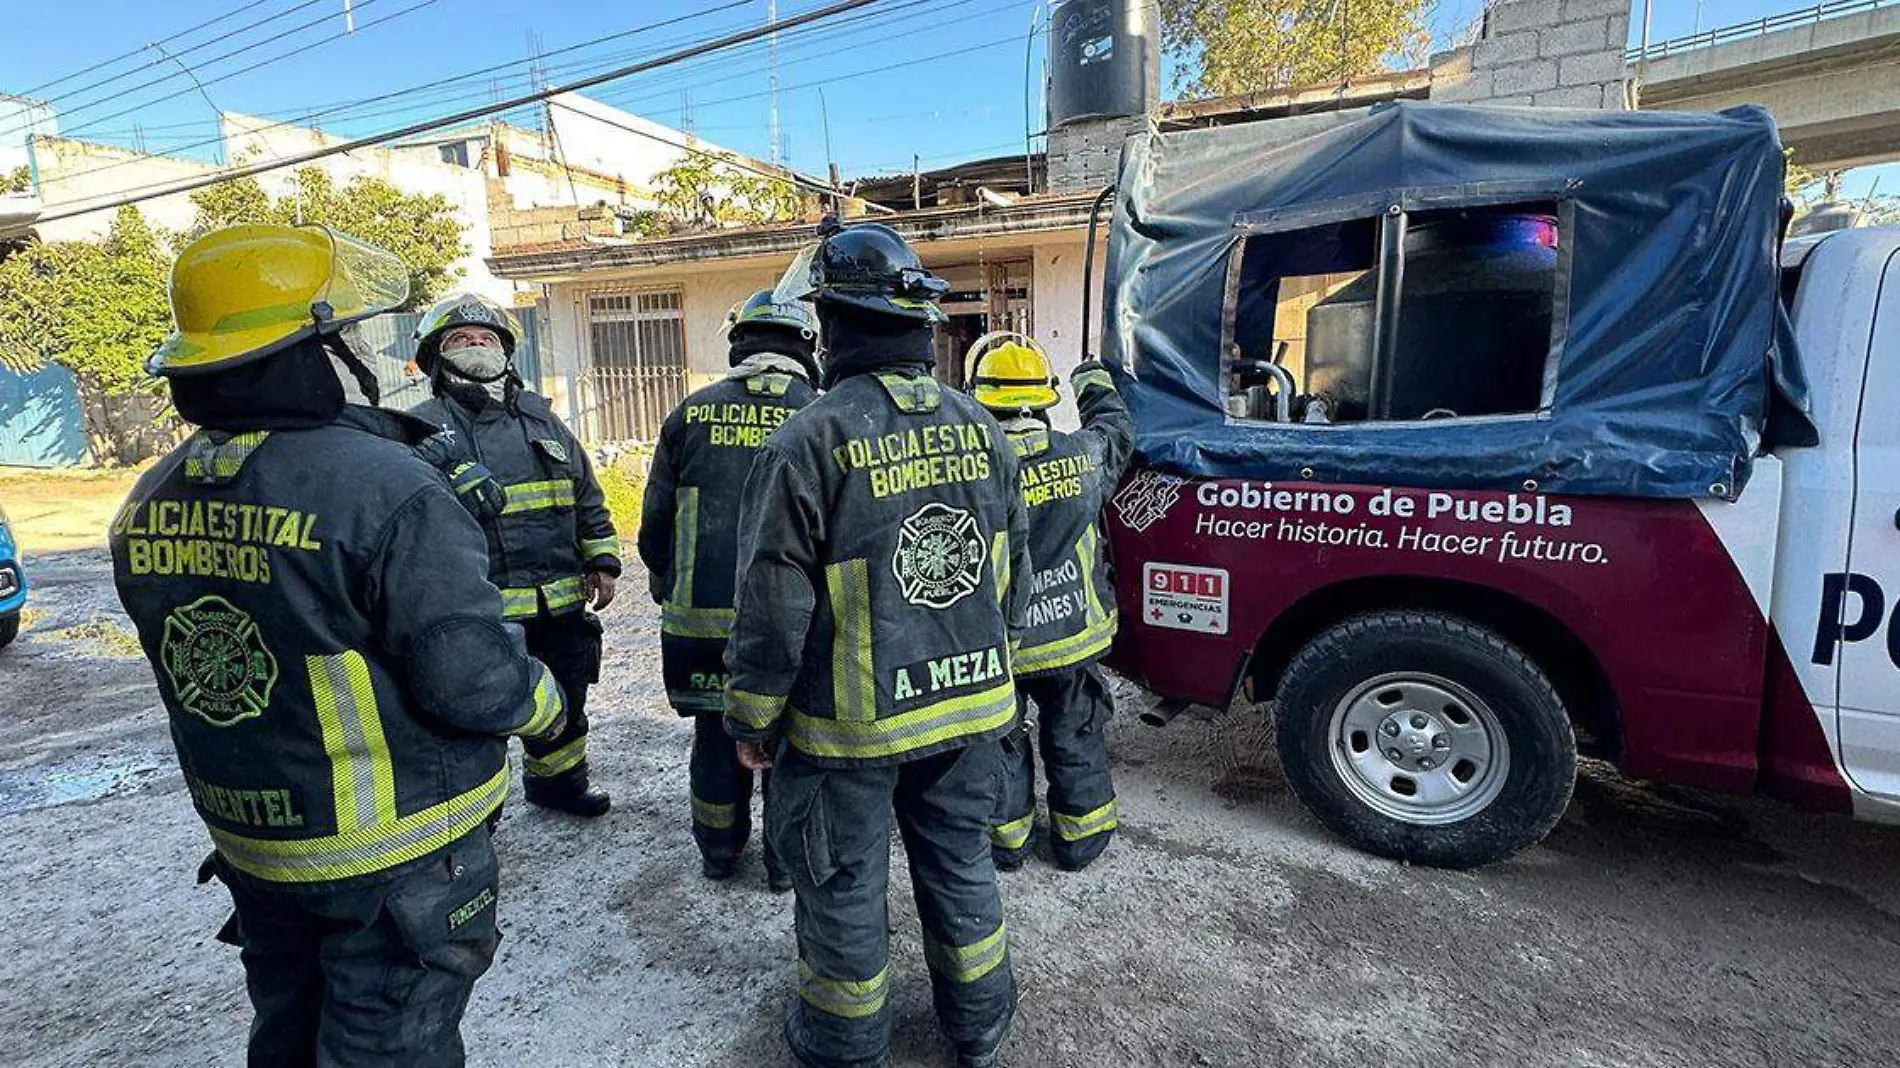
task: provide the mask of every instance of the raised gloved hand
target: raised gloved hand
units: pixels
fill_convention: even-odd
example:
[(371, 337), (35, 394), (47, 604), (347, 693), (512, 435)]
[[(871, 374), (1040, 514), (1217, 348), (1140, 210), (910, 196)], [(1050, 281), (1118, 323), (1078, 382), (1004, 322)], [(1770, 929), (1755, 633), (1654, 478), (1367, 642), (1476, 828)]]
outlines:
[(485, 522), (500, 516), (507, 506), (506, 489), (483, 464), (472, 461), (463, 461), (447, 472), (451, 485), (463, 505), (478, 522)]
[(479, 523), (499, 516), (506, 506), (506, 490), (483, 464), (466, 458), (455, 442), (452, 432), (444, 431), (427, 437), (413, 447), (417, 455), (447, 477), (459, 500)]

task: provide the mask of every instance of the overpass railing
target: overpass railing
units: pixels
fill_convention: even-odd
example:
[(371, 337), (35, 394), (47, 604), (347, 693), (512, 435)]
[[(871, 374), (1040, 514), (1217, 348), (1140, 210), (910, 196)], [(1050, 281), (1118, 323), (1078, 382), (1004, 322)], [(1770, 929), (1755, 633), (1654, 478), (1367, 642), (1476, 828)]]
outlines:
[(1743, 39), (1758, 37), (1779, 31), (1881, 8), (1892, 9), (1900, 8), (1900, 0), (1830, 0), (1785, 13), (1752, 20), (1660, 42), (1652, 42), (1647, 49), (1639, 47), (1626, 50), (1626, 60), (1632, 62), (1656, 59)]

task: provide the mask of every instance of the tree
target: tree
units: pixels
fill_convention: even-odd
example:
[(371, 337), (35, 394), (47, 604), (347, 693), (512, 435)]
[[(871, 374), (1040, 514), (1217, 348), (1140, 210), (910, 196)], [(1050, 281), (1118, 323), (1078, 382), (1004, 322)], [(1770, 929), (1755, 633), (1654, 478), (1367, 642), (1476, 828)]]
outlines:
[(1430, 33), (1426, 22), (1434, 0), (1160, 0), (1163, 43), (1168, 52), (1182, 60), (1174, 89), (1186, 96), (1222, 96), (1296, 85), (1317, 84), (1385, 71), (1395, 62), (1410, 66), (1422, 65), (1429, 53)]
[(453, 265), (468, 252), (460, 222), (454, 217), (452, 204), (440, 194), (408, 194), (381, 178), (356, 176), (339, 189), (329, 175), (319, 168), (306, 168), (295, 173), (296, 186), (289, 194), (272, 199), (254, 179), (246, 178), (211, 186), (190, 195), (198, 213), (189, 237), (227, 226), (248, 223), (319, 223), (392, 252), (406, 265), (411, 275), (410, 309), (426, 306), (448, 288), (461, 273)]
[[(19, 370), (33, 370), (50, 361), (71, 369), (80, 383), (88, 433), (97, 456), (105, 462), (137, 461), (155, 443), (152, 416), (157, 411), (155, 386), (143, 371), (143, 363), (169, 332), (171, 324), (165, 289), (170, 259), (160, 240), (135, 207), (120, 207), (104, 240), (29, 243), (0, 263), (0, 362)], [(129, 398), (130, 404), (114, 403), (113, 398)]]
[(803, 204), (795, 186), (787, 180), (753, 175), (724, 160), (694, 152), (653, 178), (651, 197), (658, 209), (636, 213), (632, 224), (635, 231), (646, 236), (661, 236), (679, 229), (706, 229), (732, 225), (752, 225), (798, 218)]
[(4, 174), (0, 174), (0, 194), (32, 192), (33, 186), (30, 167), (20, 166), (11, 172)]
[[(1825, 204), (1843, 200), (1844, 171), (1837, 169), (1818, 171), (1809, 170), (1797, 163), (1793, 148), (1785, 151), (1787, 161), (1784, 187), (1787, 194), (1795, 202), (1798, 214), (1805, 214)], [(1865, 216), (1865, 225), (1874, 226), (1900, 225), (1900, 195), (1872, 195), (1850, 202)]]

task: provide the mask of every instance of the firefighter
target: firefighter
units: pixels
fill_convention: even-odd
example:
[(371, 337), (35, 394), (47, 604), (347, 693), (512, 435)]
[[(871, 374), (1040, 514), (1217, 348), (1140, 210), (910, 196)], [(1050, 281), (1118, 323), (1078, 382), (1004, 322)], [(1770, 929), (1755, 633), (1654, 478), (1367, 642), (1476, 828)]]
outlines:
[(243, 226), (216, 231), (188, 245), (172, 269), (170, 297), (176, 328), (147, 366), (168, 381), (176, 411), (197, 430), (139, 480), (110, 529), (115, 583), (155, 674), (187, 788), (216, 848), (199, 875), (225, 883), (236, 909), (220, 938), (239, 945), (254, 1010), (248, 1063), (261, 1066), (462, 1065), (460, 1022), (471, 991), (497, 951), (497, 866), (487, 827), (508, 789), (505, 736), (559, 732), (563, 698), (550, 672), (528, 655), (488, 581), (482, 533), (441, 476), (411, 448), (435, 428), (400, 413), (349, 404), (333, 356), (376, 398), (374, 377), (340, 337), (341, 326), (400, 304), (407, 295), (407, 273), (393, 257), (318, 227)]
[(1104, 365), (1092, 360), (1079, 365), (1072, 379), (1082, 420), (1082, 429), (1067, 434), (1050, 428), (1047, 411), (1060, 400), (1048, 358), (1033, 338), (994, 333), (971, 346), (976, 365), (970, 385), (975, 399), (999, 419), (1018, 459), (1036, 575), (1015, 664), (1017, 693), (1025, 708), (1025, 722), (1002, 743), (1007, 771), (992, 838), (998, 868), (1018, 869), (1031, 849), (1035, 809), (1035, 766), (1027, 709), (1033, 705), (1048, 787), (1051, 856), (1063, 870), (1081, 870), (1103, 852), (1117, 824), (1117, 807), (1107, 762), (1105, 729), (1113, 711), (1112, 697), (1097, 663), (1108, 651), (1116, 630), (1115, 602), (1100, 544), (1098, 518), (1132, 453), (1134, 426)]
[(501, 589), (506, 617), (524, 628), (528, 651), (553, 669), (567, 704), (566, 730), (549, 741), (525, 741), (524, 782), (529, 803), (591, 819), (610, 809), (610, 796), (589, 783), (587, 687), (599, 679), (603, 629), (595, 613), (612, 603), (621, 569), (618, 538), (587, 454), (543, 396), (526, 389), (512, 361), (520, 330), (511, 313), (481, 296), (460, 293), (433, 305), (418, 324), (416, 363), (430, 379), (435, 397), (414, 407), (411, 413), (435, 425), (504, 486), (507, 502), (502, 514), (483, 523), (488, 545), (490, 581)]
[(759, 451), (740, 503), (737, 608), (728, 649), (727, 727), (748, 767), (774, 767), (766, 833), (793, 880), (801, 985), (785, 1033), (799, 1063), (820, 1068), (885, 1064), (889, 1040), (887, 889), (892, 813), (905, 843), (938, 1017), (964, 1068), (994, 1065), (1014, 1011), (1014, 987), (988, 833), (1001, 775), (999, 740), (1017, 721), (1008, 626), (1026, 598), (1011, 578), (1028, 568), (1027, 535), (1014, 457), (994, 419), (975, 402), (931, 379), (933, 325), (945, 320), (936, 302), (947, 289), (894, 231), (880, 225), (840, 226), (830, 218), (780, 283), (777, 300), (815, 298), (825, 349), (824, 395), (785, 422)]
[[(724, 880), (735, 875), (751, 830), (752, 771), (740, 764), (723, 724), (726, 642), (732, 623), (739, 495), (759, 449), (780, 423), (815, 399), (817, 321), (809, 302), (777, 302), (766, 289), (734, 307), (728, 317), (730, 375), (688, 396), (664, 423), (648, 476), (638, 546), (648, 570), (653, 600), (660, 605), (663, 673), (669, 700), (678, 714), (696, 721), (689, 766), (692, 827), (707, 879)], [(778, 869), (769, 846), (764, 850), (769, 887), (780, 893), (791, 890), (790, 878)]]

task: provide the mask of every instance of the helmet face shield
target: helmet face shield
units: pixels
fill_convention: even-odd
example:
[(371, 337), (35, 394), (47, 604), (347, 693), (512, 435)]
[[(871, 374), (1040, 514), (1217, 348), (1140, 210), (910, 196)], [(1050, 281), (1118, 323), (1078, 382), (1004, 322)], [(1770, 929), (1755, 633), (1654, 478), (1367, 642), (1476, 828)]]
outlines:
[(183, 249), (172, 266), (169, 294), (175, 329), (147, 362), (148, 372), (167, 376), (215, 372), (257, 360), (311, 337), (398, 307), (409, 297), (409, 274), (401, 261), (390, 253), (324, 227), (248, 224), (212, 231)]
[(813, 301), (818, 291), (818, 282), (815, 276), (815, 264), (819, 253), (823, 246), (822, 242), (808, 246), (800, 252), (784, 273), (772, 292), (772, 302), (776, 304), (790, 304)]
[(407, 301), (410, 293), (410, 275), (402, 262), (394, 255), (344, 234), (327, 230), (333, 250), (330, 282), (321, 299), (330, 306), (333, 321), (339, 323), (350, 322), (394, 310)]

